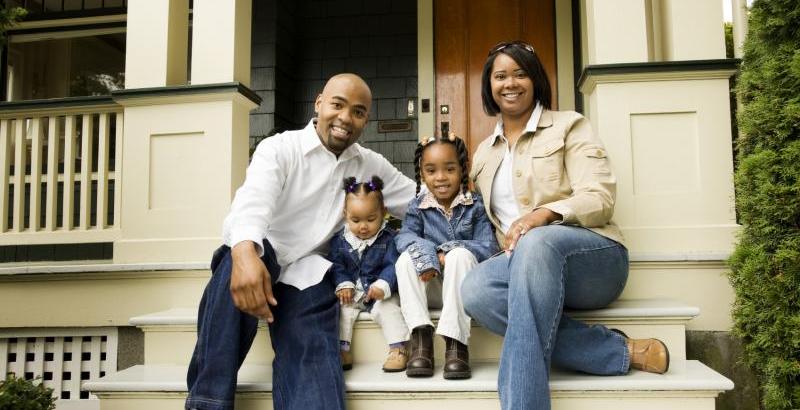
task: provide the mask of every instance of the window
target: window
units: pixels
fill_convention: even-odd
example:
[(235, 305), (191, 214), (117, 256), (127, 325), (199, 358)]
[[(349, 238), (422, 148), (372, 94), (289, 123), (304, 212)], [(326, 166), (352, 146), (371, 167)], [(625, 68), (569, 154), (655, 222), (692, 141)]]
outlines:
[(125, 54), (125, 39), (124, 26), (98, 34), (94, 31), (72, 31), (11, 35), (8, 50), (6, 101), (13, 101), (98, 95), (107, 95), (114, 90), (124, 88)]

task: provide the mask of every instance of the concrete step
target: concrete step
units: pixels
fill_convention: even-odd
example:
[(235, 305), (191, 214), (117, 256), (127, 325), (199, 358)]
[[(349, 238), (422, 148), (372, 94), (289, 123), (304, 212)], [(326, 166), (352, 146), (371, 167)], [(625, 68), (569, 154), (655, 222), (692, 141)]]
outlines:
[[(699, 362), (682, 360), (673, 362), (669, 372), (663, 375), (633, 371), (625, 376), (603, 377), (556, 370), (552, 372), (550, 384), (553, 409), (568, 410), (608, 409), (619, 410), (647, 409), (656, 410), (714, 410), (714, 399), (719, 393), (733, 388), (733, 383)], [(383, 373), (378, 362), (358, 365), (345, 374), (348, 408), (353, 410), (368, 409), (439, 410), (443, 408), (474, 409), (499, 409), (499, 402), (496, 390), (498, 366), (496, 362), (477, 362), (473, 364), (473, 376), (470, 380), (448, 381), (443, 379), (439, 367), (433, 378), (419, 379), (407, 378), (404, 373)], [(183, 365), (141, 365), (88, 382), (83, 386), (101, 399), (101, 409), (132, 410), (146, 409), (151, 410), (182, 409), (186, 394), (185, 376), (187, 367)], [(236, 407), (240, 410), (271, 409), (271, 367), (263, 365), (246, 365), (240, 370)]]
[[(646, 300), (618, 300), (605, 309), (567, 312), (573, 317), (594, 324), (600, 323), (623, 331), (633, 338), (656, 337), (667, 343), (672, 358), (676, 360), (685, 359), (685, 323), (699, 314), (699, 309), (675, 301), (659, 299)], [(132, 318), (129, 323), (142, 329), (145, 336), (145, 364), (188, 364), (196, 339), (196, 308), (178, 308)], [(380, 362), (388, 350), (380, 329), (371, 319), (370, 314), (362, 312), (355, 326), (353, 342), (353, 354), (355, 363)], [(499, 360), (502, 338), (489, 332), (473, 321), (472, 335), (470, 342), (470, 355), (475, 360)], [(260, 323), (258, 334), (245, 363), (254, 364), (270, 364), (273, 356), (265, 323)], [(444, 348), (441, 338), (436, 338), (435, 352), (438, 358), (442, 361)], [(438, 312), (432, 312), (432, 317), (438, 317)]]

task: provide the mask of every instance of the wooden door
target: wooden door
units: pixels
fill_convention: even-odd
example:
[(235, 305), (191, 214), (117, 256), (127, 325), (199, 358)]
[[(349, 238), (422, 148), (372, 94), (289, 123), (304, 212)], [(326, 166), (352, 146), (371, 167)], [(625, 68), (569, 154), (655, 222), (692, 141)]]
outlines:
[[(482, 109), (481, 96), (481, 74), (489, 49), (500, 41), (523, 40), (533, 45), (548, 75), (551, 84), (553, 108), (557, 108), (555, 33), (555, 21), (554, 0), (434, 0), (434, 22), (436, 101), (437, 135), (440, 131), (442, 121), (447, 122), (450, 130), (465, 139), (472, 154), (478, 145), (493, 129), (497, 118), (486, 115)], [(449, 107), (448, 114), (442, 114), (440, 108), (443, 104)]]

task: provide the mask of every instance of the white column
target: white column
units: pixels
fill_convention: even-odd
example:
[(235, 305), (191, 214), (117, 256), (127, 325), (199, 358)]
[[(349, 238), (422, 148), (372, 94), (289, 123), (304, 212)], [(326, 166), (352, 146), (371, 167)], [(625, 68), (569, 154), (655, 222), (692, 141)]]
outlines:
[(733, 38), (734, 36), (734, 57), (739, 58), (743, 58), (743, 47), (748, 29), (748, 12), (746, 0), (732, 0)]
[(143, 88), (186, 84), (188, 52), (188, 0), (130, 0), (128, 4), (126, 44), (126, 89)]
[(661, 0), (660, 12), (662, 33), (662, 45), (663, 59), (669, 61), (712, 59), (718, 59), (725, 58), (724, 30), (723, 28), (722, 5), (720, 0), (687, 1), (683, 0)]
[(193, 4), (193, 15), (191, 83), (195, 85), (200, 84), (226, 83), (237, 81), (249, 87), (250, 77), (251, 17), (252, 7), (252, 0), (195, 0)]
[(640, 0), (585, 0), (585, 9), (586, 37), (588, 49), (588, 60), (584, 63), (588, 65), (635, 62), (647, 62), (651, 54), (649, 22), (650, 9), (649, 2)]

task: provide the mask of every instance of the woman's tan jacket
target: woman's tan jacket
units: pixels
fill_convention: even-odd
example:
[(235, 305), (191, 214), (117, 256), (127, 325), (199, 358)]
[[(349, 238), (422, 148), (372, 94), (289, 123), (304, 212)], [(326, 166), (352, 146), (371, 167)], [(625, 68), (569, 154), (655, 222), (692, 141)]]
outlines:
[[(605, 148), (600, 140), (593, 133), (589, 121), (578, 113), (570, 111), (552, 111), (544, 109), (542, 113), (535, 133), (526, 133), (517, 141), (513, 154), (512, 185), (521, 214), (529, 213), (541, 206), (563, 215), (563, 223), (585, 227), (601, 235), (623, 244), (624, 240), (619, 229), (611, 220), (614, 209), (616, 190), (616, 180), (611, 171)], [(493, 179), (505, 154), (506, 146), (497, 134), (482, 141), (474, 155), (470, 177), (476, 189), (482, 196), (490, 219), (495, 227), (498, 241), (504, 248), (504, 234), (500, 229), (499, 223), (491, 212)]]

